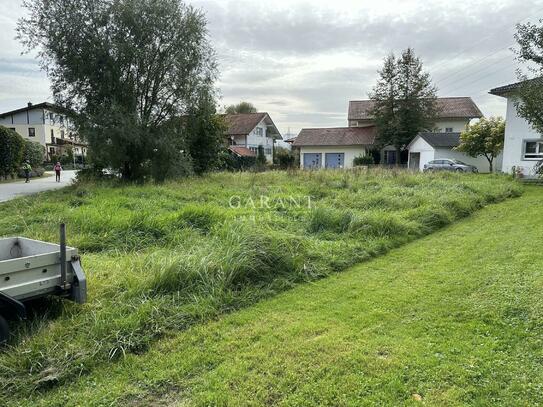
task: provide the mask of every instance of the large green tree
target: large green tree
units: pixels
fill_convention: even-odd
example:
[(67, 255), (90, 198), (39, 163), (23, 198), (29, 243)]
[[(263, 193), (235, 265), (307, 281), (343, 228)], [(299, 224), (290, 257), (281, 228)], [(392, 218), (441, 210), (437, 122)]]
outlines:
[(433, 85), (429, 74), (423, 71), (422, 61), (417, 57), (412, 49), (408, 47), (398, 59), (392, 53), (385, 58), (383, 67), (379, 72), (379, 78), (377, 83), (370, 94), (370, 98), (375, 102), (372, 112), (377, 130), (380, 145), (393, 145), (396, 149), (396, 163), (400, 164), (400, 151), (421, 131), (431, 129), (434, 125), (437, 114), (436, 95), (436, 89)]
[(505, 123), (504, 119), (499, 117), (495, 118), (491, 117), (490, 119), (483, 118), (477, 122), (469, 126), (467, 130), (462, 133), (460, 137), (460, 145), (455, 149), (473, 157), (483, 156), (489, 161), (489, 171), (493, 173), (493, 164), (496, 157), (502, 152), (504, 144), (505, 128)]
[(189, 139), (188, 146), (193, 162), (194, 170), (197, 174), (201, 174), (214, 168), (218, 165), (219, 153), (222, 149), (225, 143), (225, 135), (227, 127), (223, 117), (216, 114), (216, 106), (213, 97), (207, 92), (202, 92), (199, 96), (198, 100), (191, 109), (187, 117), (186, 126), (186, 131)]
[(19, 21), (18, 36), (29, 50), (38, 49), (41, 65), (50, 78), (55, 101), (68, 110), (74, 112), (74, 119), (82, 135), (88, 141), (95, 162), (119, 170), (125, 179), (141, 179), (164, 156), (156, 152), (168, 149), (175, 151), (183, 142), (178, 138), (183, 136), (180, 120), (174, 120), (188, 113), (198, 93), (212, 88), (216, 73), (215, 55), (209, 44), (205, 17), (202, 12), (177, 0), (25, 0), (23, 4), (28, 10), (28, 16)]
[(517, 110), (520, 116), (526, 119), (539, 133), (543, 134), (543, 29), (543, 25), (538, 25), (530, 23), (517, 25), (517, 31), (515, 38), (518, 44), (517, 55), (518, 59), (526, 68), (525, 72), (519, 71), (519, 78), (522, 82), (518, 90), (519, 96), (516, 103)]
[(257, 109), (252, 103), (244, 101), (241, 101), (240, 103), (227, 106), (225, 112), (227, 114), (234, 114), (253, 113), (257, 113)]

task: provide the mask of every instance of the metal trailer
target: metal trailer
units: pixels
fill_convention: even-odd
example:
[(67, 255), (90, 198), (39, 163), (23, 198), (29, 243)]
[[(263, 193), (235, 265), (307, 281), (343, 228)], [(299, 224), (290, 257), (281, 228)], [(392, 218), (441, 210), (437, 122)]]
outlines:
[(6, 320), (26, 319), (25, 301), (51, 295), (66, 297), (81, 304), (86, 302), (86, 278), (82, 269), (77, 249), (66, 246), (65, 227), (63, 223), (60, 227), (60, 244), (54, 244), (20, 237), (4, 238), (0, 239), (0, 343), (6, 342), (9, 336), (9, 328)]

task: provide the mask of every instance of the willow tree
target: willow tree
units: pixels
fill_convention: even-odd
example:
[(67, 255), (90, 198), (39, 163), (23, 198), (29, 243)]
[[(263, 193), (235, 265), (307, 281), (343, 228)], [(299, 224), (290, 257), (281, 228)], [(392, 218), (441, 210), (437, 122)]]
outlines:
[[(28, 50), (37, 49), (41, 65), (51, 81), (53, 94), (56, 102), (71, 112), (82, 136), (87, 140), (95, 161), (120, 171), (125, 179), (141, 179), (157, 161), (166, 158), (172, 162), (185, 159), (182, 137), (186, 137), (178, 119), (188, 112), (205, 88), (211, 92), (216, 74), (215, 55), (209, 43), (205, 17), (202, 12), (177, 0), (25, 0), (24, 4), (29, 14), (18, 22), (18, 36)], [(172, 152), (179, 156), (172, 158)]]

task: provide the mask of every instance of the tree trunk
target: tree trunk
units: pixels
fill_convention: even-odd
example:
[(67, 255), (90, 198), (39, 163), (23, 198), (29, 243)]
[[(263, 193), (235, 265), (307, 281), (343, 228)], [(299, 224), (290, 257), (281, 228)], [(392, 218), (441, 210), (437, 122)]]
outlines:
[(487, 156), (487, 159), (489, 163), (489, 172), (492, 173), (493, 173), (493, 156), (492, 158), (488, 158)]
[(400, 167), (401, 163), (401, 148), (397, 146), (396, 147), (396, 166), (399, 167)]

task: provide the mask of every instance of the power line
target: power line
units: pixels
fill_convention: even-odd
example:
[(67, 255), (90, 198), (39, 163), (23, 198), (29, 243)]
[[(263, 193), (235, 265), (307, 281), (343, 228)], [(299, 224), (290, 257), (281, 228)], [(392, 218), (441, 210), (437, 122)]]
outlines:
[[(476, 79), (463, 85), (462, 85), (456, 89), (461, 89), (476, 83), (480, 82), (485, 79), (480, 78), (476, 78)], [(506, 67), (501, 67), (501, 68), (494, 71), (487, 75), (486, 74), (486, 78), (490, 77), (495, 74), (502, 71), (506, 68), (511, 68), (508, 66), (504, 66)]]
[[(507, 55), (495, 61), (494, 60), (492, 64), (487, 64), (481, 68), (474, 71), (465, 76), (453, 81), (445, 81), (442, 85), (442, 89), (447, 89), (457, 85), (458, 84), (464, 81), (464, 80), (474, 76), (487, 70), (490, 68), (494, 67), (499, 63), (503, 61), (508, 60), (511, 56), (512, 55)], [(508, 67), (510, 66), (509, 64)]]
[[(480, 39), (469, 47), (465, 48), (462, 50), (457, 54), (450, 59), (455, 59), (460, 56), (461, 56), (466, 53), (466, 51), (473, 49), (478, 45), (490, 38), (494, 36), (494, 34), (488, 34), (488, 35)], [(524, 21), (530, 18), (535, 14), (540, 12), (543, 11), (543, 8), (541, 8), (533, 12), (528, 16), (516, 22), (515, 25), (519, 24)], [(439, 67), (446, 65), (449, 61), (445, 61), (435, 66), (431, 66), (430, 69), (434, 70)], [(500, 27), (510, 27), (510, 23), (507, 23)]]
[(459, 75), (458, 74), (466, 71), (470, 69), (475, 65), (486, 60), (491, 57), (515, 45), (514, 42), (513, 44), (503, 47), (488, 54), (478, 59), (473, 62), (468, 66), (457, 71), (446, 77), (441, 80), (437, 81), (436, 80), (437, 84), (441, 83), (442, 84), (446, 83), (450, 81), (450, 79), (454, 78)]

